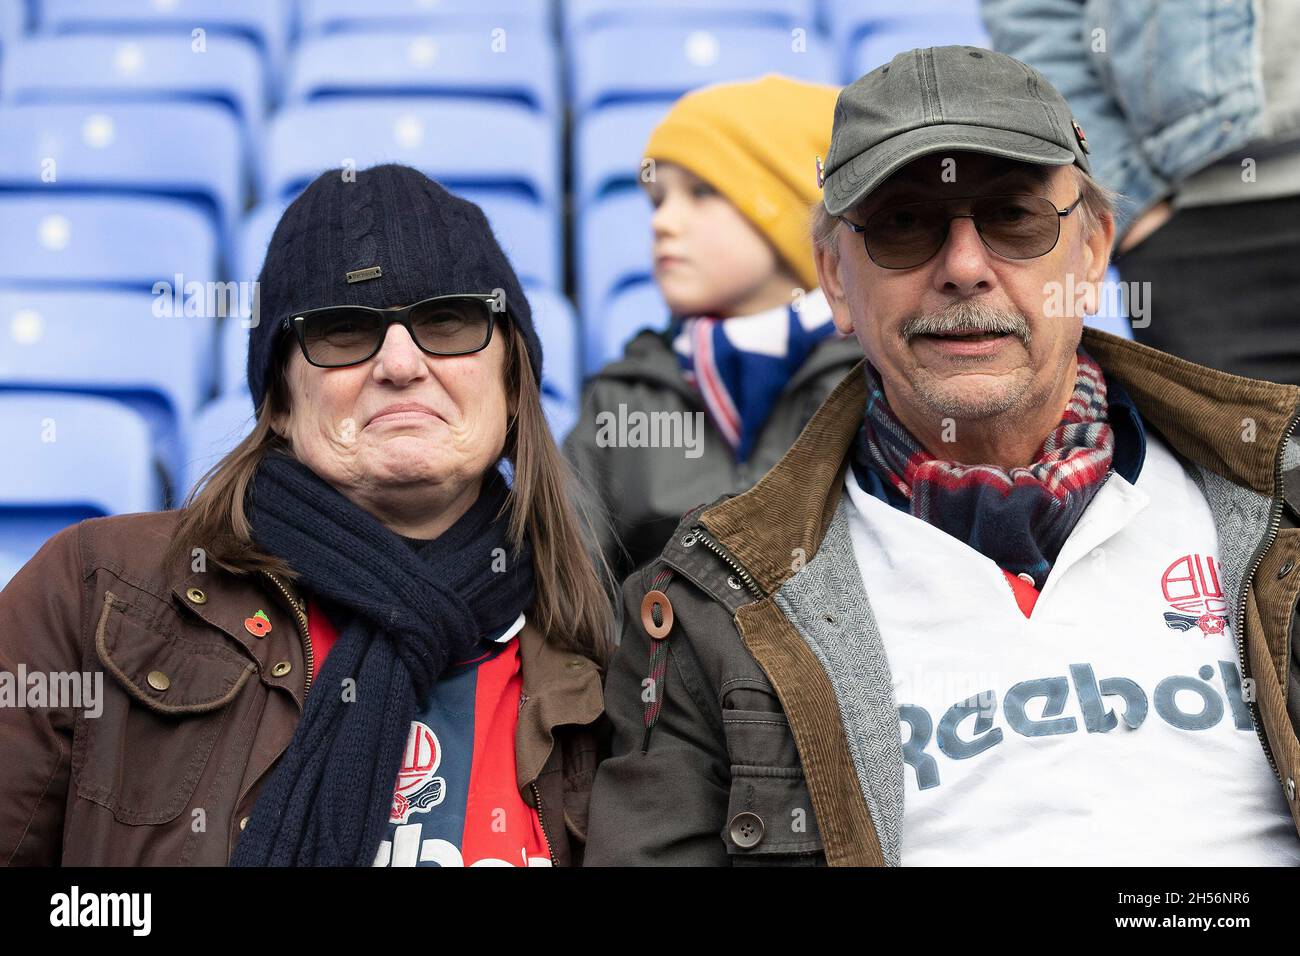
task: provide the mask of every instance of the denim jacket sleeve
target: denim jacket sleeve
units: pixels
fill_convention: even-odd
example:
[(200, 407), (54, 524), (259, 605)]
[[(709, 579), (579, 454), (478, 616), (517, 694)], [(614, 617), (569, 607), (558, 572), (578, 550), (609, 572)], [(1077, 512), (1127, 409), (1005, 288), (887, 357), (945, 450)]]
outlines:
[[(1097, 72), (1098, 59), (1091, 54), (1095, 31), (1088, 26), (1085, 0), (981, 0), (983, 19), (995, 49), (1025, 62), (1042, 72), (1069, 102), (1075, 118), (1087, 135), (1094, 178), (1121, 194), (1116, 213), (1116, 238), (1117, 242), (1140, 214), (1167, 196), (1171, 190), (1169, 182), (1154, 168), (1114, 97)], [(1103, 33), (1096, 42), (1109, 42)]]

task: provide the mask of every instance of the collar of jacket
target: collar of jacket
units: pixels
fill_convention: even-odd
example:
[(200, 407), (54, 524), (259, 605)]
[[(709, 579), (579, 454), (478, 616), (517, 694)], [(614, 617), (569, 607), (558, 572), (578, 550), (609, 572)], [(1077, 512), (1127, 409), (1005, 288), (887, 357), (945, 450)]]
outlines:
[(516, 739), (516, 761), (518, 785), (521, 791), (535, 781), (542, 772), (554, 748), (556, 728), (569, 725), (589, 725), (598, 720), (604, 709), (601, 671), (595, 662), (577, 653), (556, 647), (529, 619), (518, 636), (522, 667), (523, 685)]
[[(1277, 471), (1284, 442), (1293, 430), (1300, 401), (1300, 387), (1257, 381), (1210, 369), (1113, 335), (1085, 327), (1082, 338), (1085, 349), (1131, 397), (1144, 422), (1155, 428), (1180, 455), (1253, 491), (1272, 497), (1281, 494)], [(753, 488), (701, 512), (700, 523), (737, 558), (765, 595), (771, 595), (799, 569), (791, 554), (814, 555), (836, 510), (850, 446), (860, 424), (866, 397), (861, 362), (839, 383), (780, 462)], [(1245, 429), (1253, 432), (1254, 441), (1242, 440)]]

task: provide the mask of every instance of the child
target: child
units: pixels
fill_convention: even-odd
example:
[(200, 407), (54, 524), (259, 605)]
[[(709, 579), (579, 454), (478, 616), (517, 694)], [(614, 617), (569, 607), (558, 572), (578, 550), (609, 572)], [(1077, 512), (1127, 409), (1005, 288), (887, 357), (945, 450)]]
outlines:
[[(597, 501), (588, 505), (600, 550), (619, 579), (658, 554), (684, 512), (725, 494), (747, 490), (784, 454), (819, 404), (863, 356), (855, 341), (835, 335), (827, 303), (817, 285), (809, 228), (811, 204), (821, 201), (815, 158), (827, 155), (837, 89), (769, 75), (758, 80), (705, 87), (681, 98), (652, 134), (645, 151), (643, 184), (655, 209), (652, 220), (655, 280), (673, 316), (668, 330), (643, 330), (626, 347), (623, 358), (608, 365), (587, 382), (579, 421), (565, 442), (565, 452)], [(645, 434), (610, 426), (616, 421), (638, 423)], [(654, 441), (656, 429), (672, 437), (671, 448)]]

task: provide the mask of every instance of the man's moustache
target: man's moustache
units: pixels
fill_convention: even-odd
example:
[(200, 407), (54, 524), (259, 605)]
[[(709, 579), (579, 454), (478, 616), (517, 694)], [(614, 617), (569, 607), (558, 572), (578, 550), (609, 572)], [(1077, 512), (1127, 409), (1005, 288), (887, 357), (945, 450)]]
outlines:
[(923, 335), (942, 335), (960, 332), (973, 333), (1006, 334), (1014, 335), (1027, 347), (1030, 337), (1030, 329), (1027, 321), (1021, 316), (1011, 313), (982, 309), (961, 308), (945, 310), (941, 312), (920, 314), (905, 320), (900, 329), (901, 334), (910, 343), (915, 337)]

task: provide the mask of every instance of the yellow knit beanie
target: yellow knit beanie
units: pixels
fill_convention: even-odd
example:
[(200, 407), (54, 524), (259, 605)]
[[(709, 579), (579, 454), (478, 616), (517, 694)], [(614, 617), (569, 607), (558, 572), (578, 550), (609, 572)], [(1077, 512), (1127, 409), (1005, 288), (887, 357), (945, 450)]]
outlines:
[(752, 81), (707, 86), (682, 96), (652, 133), (643, 155), (647, 159), (678, 164), (704, 180), (728, 199), (771, 243), (808, 290), (818, 286), (809, 231), (811, 206), (822, 195), (816, 180), (815, 156), (827, 156), (839, 88), (769, 74)]

